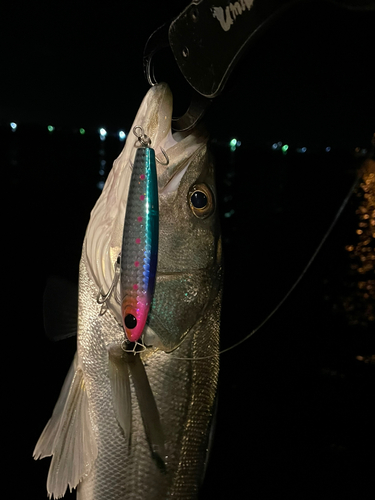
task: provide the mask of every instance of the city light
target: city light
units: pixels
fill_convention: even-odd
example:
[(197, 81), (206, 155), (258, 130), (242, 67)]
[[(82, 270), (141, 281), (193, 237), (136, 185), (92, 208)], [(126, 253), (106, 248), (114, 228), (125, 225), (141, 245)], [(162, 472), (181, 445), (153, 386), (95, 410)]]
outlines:
[(239, 141), (235, 138), (233, 138), (229, 143), (230, 148), (233, 153), (235, 151), (237, 147), (241, 146), (241, 141)]
[(231, 210), (225, 213), (224, 216), (226, 218), (230, 218), (235, 212), (234, 208), (233, 210), (232, 208)]
[[(299, 154), (319, 152), (322, 154), (327, 153), (332, 153), (335, 149), (335, 145), (329, 146), (309, 144), (309, 146), (300, 146), (300, 144), (290, 144), (279, 141), (273, 142), (264, 140), (263, 147), (271, 149), (271, 151), (280, 152), (284, 155), (289, 154)], [(104, 127), (94, 128), (94, 130), (81, 127), (73, 127), (70, 131), (75, 134), (90, 136), (93, 134), (99, 134), (100, 141), (105, 141), (109, 135), (112, 138), (116, 137), (118, 141), (124, 142), (127, 138), (128, 132), (123, 129), (112, 129), (108, 130)], [(229, 147), (231, 152), (235, 152), (238, 147), (242, 146), (242, 142), (235, 137), (232, 137), (220, 143), (225, 147)], [(350, 150), (358, 157), (366, 157), (371, 150), (361, 145)], [(49, 134), (59, 134), (64, 128), (46, 123), (48, 125), (43, 125), (44, 131), (46, 126)], [(20, 123), (12, 121), (6, 126), (10, 127), (10, 131), (14, 132), (19, 131)]]

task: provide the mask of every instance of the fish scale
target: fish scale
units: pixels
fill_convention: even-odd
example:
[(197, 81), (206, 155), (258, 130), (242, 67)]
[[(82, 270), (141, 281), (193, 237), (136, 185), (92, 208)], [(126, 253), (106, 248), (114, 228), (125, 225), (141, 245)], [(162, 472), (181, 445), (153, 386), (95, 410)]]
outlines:
[[(178, 357), (193, 357), (216, 353), (217, 355), (203, 361), (181, 360), (174, 356), (158, 351), (147, 358), (146, 369), (159, 411), (166, 439), (167, 473), (162, 473), (151, 457), (143, 426), (132, 382), (133, 429), (130, 450), (116, 420), (113, 408), (108, 369), (107, 345), (114, 342), (122, 342), (123, 330), (111, 315), (102, 316), (102, 321), (92, 328), (88, 319), (97, 316), (100, 308), (96, 300), (97, 288), (88, 276), (84, 257), (81, 258), (80, 273), (81, 307), (79, 321), (82, 326), (78, 339), (79, 355), (82, 361), (90, 404), (90, 415), (97, 438), (98, 455), (91, 471), (78, 486), (77, 500), (153, 500), (161, 498), (196, 499), (199, 483), (196, 478), (201, 476), (206, 454), (207, 441), (201, 437), (206, 436), (212, 417), (212, 409), (215, 396), (219, 365), (218, 347), (219, 343), (219, 324), (217, 312), (221, 298), (219, 292), (215, 305), (197, 328), (193, 330), (178, 351)], [(173, 398), (163, 397), (173, 388)], [(203, 444), (197, 450), (196, 442)]]

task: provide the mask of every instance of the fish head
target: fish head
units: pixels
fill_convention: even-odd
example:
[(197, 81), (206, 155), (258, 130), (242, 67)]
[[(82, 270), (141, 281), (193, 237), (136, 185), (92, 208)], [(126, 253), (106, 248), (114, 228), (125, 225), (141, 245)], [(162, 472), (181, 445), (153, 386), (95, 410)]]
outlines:
[(217, 197), (215, 183), (213, 162), (207, 148), (207, 144), (203, 142), (185, 162), (176, 162), (175, 172), (165, 170), (159, 177), (159, 246), (157, 275), (155, 291), (147, 327), (144, 334), (144, 343), (154, 345), (168, 352), (176, 348), (182, 341), (185, 336), (199, 321), (217, 293), (221, 275), (221, 258), (220, 231), (217, 214)]
[[(169, 352), (179, 346), (186, 335), (200, 320), (218, 292), (221, 276), (221, 245), (213, 162), (207, 147), (208, 135), (200, 125), (188, 133), (171, 133), (173, 103), (172, 94), (168, 86), (162, 83), (151, 88), (146, 95), (135, 118), (132, 128), (140, 126), (151, 141), (151, 145), (160, 161), (157, 165), (159, 204), (159, 247), (155, 291), (147, 323), (143, 333), (144, 344)], [(128, 193), (133, 163), (137, 147), (137, 137), (130, 131), (123, 150), (114, 163), (101, 195), (92, 211), (86, 234), (83, 250), (88, 273), (99, 289), (106, 291), (110, 288), (114, 278), (115, 263), (121, 251), (122, 240)], [(114, 292), (108, 302), (109, 312), (122, 324), (121, 308)], [(161, 147), (166, 152), (169, 162), (166, 166)]]

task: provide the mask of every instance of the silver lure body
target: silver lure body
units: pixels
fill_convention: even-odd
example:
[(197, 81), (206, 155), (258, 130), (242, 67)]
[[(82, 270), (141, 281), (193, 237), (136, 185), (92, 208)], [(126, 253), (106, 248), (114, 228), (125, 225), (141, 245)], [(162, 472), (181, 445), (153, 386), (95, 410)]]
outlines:
[[(113, 265), (120, 251), (126, 200), (123, 195), (130, 180), (130, 166), (135, 145), (128, 142), (109, 176), (101, 197), (93, 210), (85, 238), (80, 266), (77, 354), (53, 414), (35, 449), (34, 458), (53, 455), (47, 485), (48, 495), (58, 498), (63, 496), (67, 487), (77, 487), (77, 500), (152, 500), (170, 498), (191, 500), (196, 498), (204, 475), (209, 437), (214, 409), (219, 368), (219, 333), (221, 294), (221, 255), (220, 232), (213, 200), (216, 196), (212, 165), (206, 147), (206, 138), (199, 133), (173, 140), (170, 133), (172, 102), (170, 91), (164, 83), (149, 90), (133, 123), (147, 131), (156, 150), (160, 145), (166, 150), (170, 160), (168, 168), (158, 167), (159, 195), (159, 253), (154, 300), (143, 338), (148, 348), (140, 354), (159, 412), (165, 440), (165, 470), (161, 469), (151, 453), (132, 379), (130, 378), (132, 417), (131, 438), (126, 439), (114, 412), (114, 395), (109, 374), (109, 348), (122, 345), (124, 337), (120, 307), (112, 296), (106, 314), (100, 315), (101, 305), (97, 303), (98, 289), (104, 285), (109, 286), (113, 278)], [(201, 185), (212, 193), (212, 206), (203, 215), (189, 204), (190, 191)], [(187, 359), (210, 356), (201, 360)]]

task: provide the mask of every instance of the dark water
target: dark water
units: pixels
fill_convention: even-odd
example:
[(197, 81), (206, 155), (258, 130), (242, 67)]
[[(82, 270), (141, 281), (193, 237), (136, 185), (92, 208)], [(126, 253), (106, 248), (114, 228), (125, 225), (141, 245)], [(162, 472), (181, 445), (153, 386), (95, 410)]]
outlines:
[[(359, 186), (317, 257), (296, 289), (273, 317), (247, 342), (222, 356), (216, 436), (201, 498), (269, 498), (284, 495), (294, 498), (334, 498), (345, 495), (361, 499), (372, 487), (374, 461), (371, 449), (374, 432), (375, 345), (374, 272), (363, 267), (374, 253), (374, 237), (367, 243), (357, 231), (367, 229), (358, 225), (373, 219), (374, 184), (368, 192)], [(12, 464), (8, 479), (14, 486), (17, 498), (44, 498), (49, 459), (34, 462), (31, 457), (34, 446), (52, 410), (75, 350), (75, 338), (54, 345), (43, 334), (42, 295), (47, 276), (55, 274), (77, 281), (81, 247), (90, 212), (100, 192), (97, 184), (103, 181), (123, 145), (115, 136), (100, 142), (99, 136), (24, 126), (13, 133), (6, 127), (1, 130), (1, 163), (3, 178), (3, 216), (5, 240), (3, 262), (4, 357), (9, 359), (5, 373), (7, 427), (14, 443), (7, 458)], [(224, 348), (243, 338), (262, 322), (285, 295), (303, 270), (329, 227), (352, 184), (362, 161), (345, 152), (287, 153), (249, 147), (245, 142), (233, 152), (227, 144), (213, 141), (212, 149), (218, 161), (217, 176), (226, 268), (222, 322), (222, 344)], [(362, 218), (366, 213), (360, 207), (368, 209), (370, 220)]]

